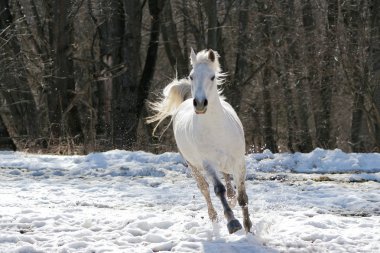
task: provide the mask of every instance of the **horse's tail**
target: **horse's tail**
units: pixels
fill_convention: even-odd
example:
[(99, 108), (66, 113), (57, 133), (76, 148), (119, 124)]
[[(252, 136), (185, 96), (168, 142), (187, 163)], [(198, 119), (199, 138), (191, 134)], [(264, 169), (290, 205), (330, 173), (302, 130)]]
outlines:
[[(156, 102), (149, 102), (149, 108), (156, 113), (154, 115), (147, 118), (147, 123), (157, 122), (157, 123), (153, 131), (154, 134), (158, 126), (163, 120), (169, 116), (173, 116), (181, 103), (192, 96), (191, 93), (191, 87), (190, 82), (186, 79), (182, 79), (180, 80), (174, 79), (171, 83), (166, 86), (163, 91), (163, 96)], [(165, 131), (169, 127), (170, 123), (169, 123), (167, 127), (163, 130)]]

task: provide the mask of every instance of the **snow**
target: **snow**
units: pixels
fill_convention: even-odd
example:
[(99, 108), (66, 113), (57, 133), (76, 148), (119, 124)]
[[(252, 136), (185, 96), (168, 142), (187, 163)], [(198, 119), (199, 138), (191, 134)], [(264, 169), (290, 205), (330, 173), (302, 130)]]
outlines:
[(281, 154), (283, 153), (273, 154), (268, 150), (265, 151), (259, 154), (252, 154), (248, 156), (249, 167), (254, 168), (259, 171), (271, 172), (276, 171), (290, 171), (300, 173), (348, 173), (363, 172), (376, 173), (380, 172), (380, 153), (350, 153), (352, 154), (345, 153), (339, 149), (331, 150), (325, 150), (318, 148), (309, 153)]
[[(208, 219), (206, 204), (179, 153), (167, 153), (156, 155), (140, 151), (136, 152), (117, 150), (80, 156), (41, 155), (16, 152), (0, 152), (0, 252), (134, 252), (138, 253), (153, 252), (203, 252), (207, 253), (232, 252), (246, 253), (251, 252), (380, 252), (380, 153), (361, 154), (345, 153), (340, 150), (329, 150), (317, 149), (309, 153), (273, 154), (269, 151), (259, 154), (246, 155), (247, 169), (247, 192), (250, 200), (249, 205), (254, 233), (246, 235), (242, 230), (232, 235), (228, 234), (220, 203), (212, 193), (212, 198), (219, 215), (219, 221), (213, 224)], [(239, 206), (233, 209), (237, 219), (243, 219)]]

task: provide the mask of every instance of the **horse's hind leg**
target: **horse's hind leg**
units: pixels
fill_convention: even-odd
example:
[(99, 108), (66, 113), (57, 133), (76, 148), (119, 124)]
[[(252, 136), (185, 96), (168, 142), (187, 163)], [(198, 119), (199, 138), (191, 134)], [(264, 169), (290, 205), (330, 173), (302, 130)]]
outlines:
[(236, 194), (233, 187), (231, 180), (231, 175), (226, 173), (223, 173), (223, 177), (224, 177), (226, 183), (227, 193), (227, 199), (228, 203), (231, 208), (235, 207), (237, 199), (236, 198)]
[(209, 189), (209, 185), (200, 171), (196, 168), (190, 165), (193, 177), (194, 177), (197, 183), (197, 185), (204, 197), (205, 197), (208, 209), (208, 213), (210, 220), (214, 222), (217, 221), (217, 213), (214, 208), (211, 199)]
[(245, 182), (245, 167), (243, 170), (244, 173), (241, 173), (241, 175), (234, 175), (234, 178), (237, 186), (238, 196), (238, 201), (239, 205), (242, 209), (243, 217), (243, 223), (246, 233), (250, 232), (252, 225), (252, 223), (249, 216), (248, 205), (248, 197), (246, 193)]

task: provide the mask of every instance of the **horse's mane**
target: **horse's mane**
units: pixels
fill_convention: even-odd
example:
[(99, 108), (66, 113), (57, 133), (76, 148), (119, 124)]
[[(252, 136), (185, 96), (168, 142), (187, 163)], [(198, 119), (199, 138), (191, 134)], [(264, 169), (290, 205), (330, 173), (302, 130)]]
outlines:
[[(155, 102), (148, 102), (149, 107), (155, 114), (147, 118), (147, 123), (157, 122), (157, 123), (153, 130), (153, 134), (154, 134), (159, 124), (166, 118), (174, 115), (177, 109), (182, 102), (191, 97), (191, 85), (189, 79), (184, 79), (178, 80), (176, 77), (173, 81), (164, 88), (163, 93), (159, 100)], [(162, 133), (163, 134), (171, 124), (172, 118)]]
[(215, 56), (214, 62), (209, 59), (209, 56), (210, 50), (205, 49), (197, 53), (195, 62), (191, 62), (193, 66), (194, 67), (199, 64), (204, 63), (209, 65), (216, 73), (220, 73), (221, 71), (219, 60), (220, 55), (215, 51), (213, 51), (213, 52)]
[[(219, 59), (220, 56), (216, 51), (212, 50), (215, 57), (213, 62), (209, 58), (210, 50), (212, 49), (206, 49), (197, 53), (195, 61), (191, 58), (191, 63), (194, 67), (199, 64), (206, 64), (211, 67), (212, 70), (215, 71), (216, 75), (216, 81), (218, 86), (222, 85), (225, 81), (225, 77), (227, 76), (227, 73), (223, 72), (220, 66)], [(218, 89), (220, 96), (222, 92), (222, 89)]]

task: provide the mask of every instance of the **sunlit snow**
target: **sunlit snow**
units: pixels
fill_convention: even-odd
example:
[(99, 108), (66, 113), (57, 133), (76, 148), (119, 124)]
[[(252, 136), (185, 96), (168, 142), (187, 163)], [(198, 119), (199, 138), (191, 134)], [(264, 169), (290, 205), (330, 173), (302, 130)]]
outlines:
[[(250, 154), (246, 156), (247, 168), (247, 192), (249, 196), (249, 207), (253, 224), (254, 234), (246, 235), (242, 230), (229, 236), (218, 199), (212, 194), (214, 204), (219, 212), (219, 222), (213, 225), (208, 219), (206, 203), (178, 153), (167, 153), (156, 155), (140, 151), (136, 152), (116, 150), (84, 156), (66, 156), (40, 155), (15, 152), (0, 152), (0, 252), (167, 252), (243, 253), (254, 252), (380, 252), (380, 153), (348, 154), (341, 151), (317, 149), (310, 153), (274, 154), (267, 151), (261, 154)], [(234, 207), (235, 216), (241, 220), (240, 207)]]

